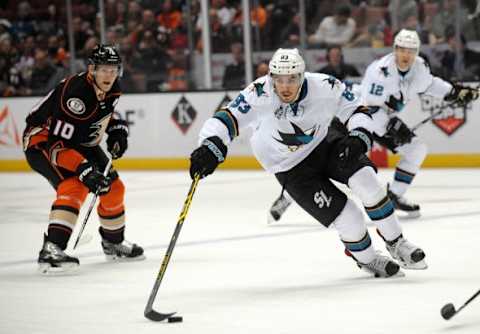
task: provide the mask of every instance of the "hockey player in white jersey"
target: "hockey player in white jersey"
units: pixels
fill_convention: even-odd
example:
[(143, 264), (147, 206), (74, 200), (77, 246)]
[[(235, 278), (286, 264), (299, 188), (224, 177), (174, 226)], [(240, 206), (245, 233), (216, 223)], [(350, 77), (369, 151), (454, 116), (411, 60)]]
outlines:
[[(229, 143), (249, 126), (253, 131), (250, 141), (255, 157), (267, 171), (274, 174), (282, 186), (301, 207), (326, 227), (334, 224), (344, 244), (347, 253), (363, 268), (377, 276), (388, 277), (399, 273), (399, 265), (388, 257), (375, 252), (367, 229), (360, 208), (332, 183), (332, 179), (347, 185), (362, 201), (370, 218), (374, 221), (379, 233), (386, 243), (386, 248), (402, 267), (409, 269), (426, 269), (423, 250), (406, 240), (394, 212), (393, 204), (377, 177), (375, 168), (365, 154), (370, 149), (372, 120), (367, 108), (361, 106), (353, 93), (334, 77), (306, 72), (304, 61), (296, 49), (278, 49), (269, 63), (269, 74), (256, 80), (245, 88), (225, 109), (218, 112), (202, 126), (199, 136), (199, 147), (192, 152), (190, 171), (192, 178), (197, 174), (204, 177), (212, 173), (220, 163), (225, 160)], [(352, 115), (347, 123), (348, 129), (339, 121), (336, 126), (331, 126), (335, 116)]]
[[(437, 97), (442, 97), (446, 101), (463, 105), (468, 103), (478, 97), (478, 90), (450, 83), (431, 75), (429, 65), (419, 56), (420, 41), (416, 31), (403, 29), (396, 36), (394, 40), (394, 51), (369, 65), (360, 87), (360, 92), (362, 103), (370, 107), (374, 123), (372, 134), (375, 141), (402, 157), (396, 167), (393, 181), (389, 186), (388, 193), (393, 202), (396, 209), (404, 211), (411, 218), (420, 216), (420, 205), (410, 203), (405, 199), (404, 195), (426, 156), (427, 152), (427, 147), (399, 117), (407, 102), (420, 93)], [(281, 196), (275, 200), (270, 210), (270, 220), (279, 220), (292, 201), (288, 196)]]

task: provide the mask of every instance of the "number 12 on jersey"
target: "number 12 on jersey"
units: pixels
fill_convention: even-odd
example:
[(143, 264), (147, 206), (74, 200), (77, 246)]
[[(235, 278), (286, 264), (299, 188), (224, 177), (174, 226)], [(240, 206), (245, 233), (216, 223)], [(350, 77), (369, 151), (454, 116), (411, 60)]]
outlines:
[(72, 124), (58, 120), (57, 119), (55, 127), (53, 131), (53, 135), (63, 137), (61, 138), (67, 139), (67, 140), (72, 138), (74, 130), (74, 126)]
[(384, 87), (381, 85), (377, 85), (379, 84), (372, 83), (372, 85), (369, 93), (374, 95), (381, 96), (383, 93)]

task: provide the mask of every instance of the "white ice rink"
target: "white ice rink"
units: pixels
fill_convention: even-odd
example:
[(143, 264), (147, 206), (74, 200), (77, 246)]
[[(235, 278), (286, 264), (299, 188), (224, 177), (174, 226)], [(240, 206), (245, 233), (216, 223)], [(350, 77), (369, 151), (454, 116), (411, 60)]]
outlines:
[[(147, 258), (144, 262), (122, 263), (107, 263), (101, 251), (96, 214), (87, 224), (86, 233), (94, 236), (93, 241), (72, 252), (81, 259), (80, 271), (76, 276), (47, 277), (37, 274), (36, 262), (54, 193), (46, 181), (34, 173), (0, 174), (0, 334), (7, 334), (124, 334), (163, 333), (213, 334), (343, 333), (366, 334), (480, 333), (480, 296), (448, 322), (440, 318), (440, 307), (451, 301), (457, 308), (480, 288), (480, 169), (449, 170), (421, 170), (408, 197), (421, 204), (423, 215), (419, 220), (402, 220), (405, 236), (425, 249), (429, 266), (427, 271), (407, 271), (404, 278), (375, 279), (359, 269), (343, 253), (343, 248), (335, 231), (325, 229), (295, 206), (286, 213), (281, 222), (268, 226), (265, 213), (281, 189), (274, 178), (262, 172), (218, 172), (200, 182), (154, 306), (160, 312), (176, 311), (185, 318), (183, 323), (153, 323), (143, 317), (143, 311), (190, 184), (187, 172), (121, 172), (127, 191), (127, 239), (144, 246)], [(385, 252), (383, 244), (373, 229), (369, 228), (376, 247)], [(380, 177), (387, 183), (392, 170), (381, 170)]]

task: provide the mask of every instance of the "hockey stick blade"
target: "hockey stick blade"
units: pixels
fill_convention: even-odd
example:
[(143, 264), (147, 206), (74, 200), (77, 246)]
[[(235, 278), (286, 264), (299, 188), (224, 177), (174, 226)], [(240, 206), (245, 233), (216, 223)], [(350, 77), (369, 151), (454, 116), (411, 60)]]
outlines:
[(157, 322), (159, 322), (165, 320), (166, 320), (175, 314), (176, 314), (176, 312), (170, 313), (160, 313), (155, 311), (155, 310), (152, 309), (148, 311), (145, 311), (144, 316), (150, 320)]

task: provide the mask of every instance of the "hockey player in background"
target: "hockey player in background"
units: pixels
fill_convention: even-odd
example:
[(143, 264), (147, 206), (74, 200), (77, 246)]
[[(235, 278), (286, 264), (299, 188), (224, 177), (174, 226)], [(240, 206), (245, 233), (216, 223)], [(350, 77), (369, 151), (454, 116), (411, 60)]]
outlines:
[(144, 259), (143, 250), (140, 246), (130, 243), (124, 239), (125, 220), (124, 203), (124, 186), (117, 173), (112, 167), (105, 177), (103, 173), (109, 159), (99, 145), (105, 132), (108, 134), (107, 147), (113, 159), (121, 158), (127, 148), (128, 124), (124, 121), (113, 117), (114, 108), (121, 94), (118, 79), (121, 74), (121, 58), (114, 47), (106, 45), (98, 45), (93, 50), (89, 59), (88, 72), (84, 72), (65, 79), (33, 108), (26, 120), (27, 125), (24, 134), (24, 149), (27, 160), (31, 168), (46, 178), (56, 191), (56, 197), (50, 210), (48, 233), (44, 235), (43, 245), (38, 257), (39, 269), (42, 273), (69, 271), (79, 267), (79, 259), (68, 255), (64, 252), (77, 220), (79, 211), (88, 193), (99, 193), (99, 204), (97, 208), (100, 222), (99, 232), (102, 238), (101, 246), (108, 259), (117, 260), (131, 259), (129, 260)]
[[(377, 177), (375, 168), (365, 154), (371, 147), (371, 134), (372, 118), (351, 91), (347, 90), (344, 84), (330, 76), (305, 72), (305, 63), (296, 49), (278, 49), (269, 63), (269, 74), (258, 79), (249, 85), (223, 110), (218, 112), (202, 126), (199, 137), (199, 147), (192, 152), (190, 171), (192, 177), (197, 174), (204, 177), (212, 173), (226, 157), (228, 144), (245, 128), (252, 127), (251, 146), (257, 159), (267, 171), (274, 174), (282, 186), (302, 208), (325, 226), (335, 226), (345, 247), (347, 255), (351, 255), (358, 265), (377, 276), (388, 277), (399, 273), (399, 265), (392, 259), (375, 252), (367, 229), (360, 208), (333, 184), (332, 179), (348, 185), (361, 199), (370, 217), (375, 223), (392, 257), (406, 269), (426, 269), (423, 250), (406, 240), (394, 212), (393, 204)], [(346, 128), (342, 126), (330, 126), (335, 116), (345, 119), (345, 115), (351, 115)]]
[[(419, 169), (427, 154), (427, 147), (399, 117), (406, 104), (418, 94), (424, 94), (442, 98), (447, 102), (465, 105), (478, 98), (478, 90), (457, 84), (452, 84), (432, 75), (429, 67), (425, 60), (418, 56), (420, 45), (418, 34), (414, 31), (403, 29), (396, 36), (394, 40), (394, 51), (369, 65), (360, 87), (360, 92), (362, 104), (369, 106), (374, 123), (372, 134), (375, 141), (386, 147), (394, 153), (398, 153), (401, 158), (396, 167), (393, 180), (389, 186), (388, 193), (396, 209), (405, 212), (411, 218), (418, 217), (420, 213), (420, 206), (405, 200), (404, 195)], [(289, 196), (282, 194), (273, 204), (270, 210), (270, 220), (278, 220), (292, 202)]]

